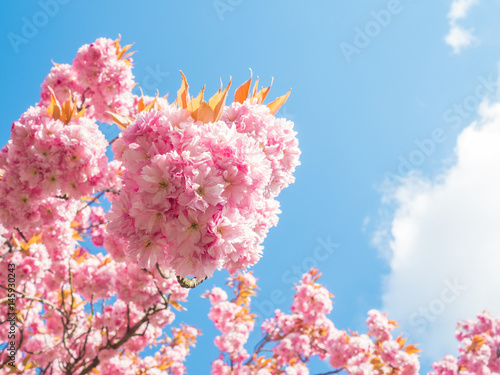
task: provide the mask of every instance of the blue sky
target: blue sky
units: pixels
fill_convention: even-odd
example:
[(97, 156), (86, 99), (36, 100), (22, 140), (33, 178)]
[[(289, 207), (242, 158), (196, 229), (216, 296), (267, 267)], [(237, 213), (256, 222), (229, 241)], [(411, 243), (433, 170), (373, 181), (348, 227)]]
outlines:
[[(332, 319), (338, 327), (363, 331), (367, 310), (378, 308), (401, 320), (410, 337), (423, 342), (423, 370), (428, 370), (430, 358), (437, 359), (453, 346), (454, 317), (471, 318), (485, 308), (500, 313), (500, 306), (488, 302), (498, 289), (485, 289), (471, 281), (464, 293), (457, 291), (457, 303), (445, 304), (443, 311), (419, 326), (414, 314), (422, 306), (442, 306), (434, 301), (455, 277), (473, 271), (463, 265), (467, 255), (477, 250), (473, 245), (458, 251), (464, 257), (436, 269), (434, 255), (453, 260), (456, 244), (443, 243), (442, 237), (462, 233), (468, 239), (495, 233), (488, 225), (495, 213), (474, 211), (474, 207), (488, 206), (492, 201), (485, 198), (467, 212), (482, 229), (451, 225), (440, 231), (423, 231), (420, 220), (435, 220), (434, 229), (461, 213), (459, 203), (435, 212), (413, 206), (416, 195), (438, 207), (443, 200), (434, 197), (436, 185), (443, 188), (460, 203), (471, 199), (470, 193), (482, 196), (481, 186), (467, 192), (445, 184), (449, 171), (461, 165), (455, 150), (459, 133), (467, 144), (467, 130), (473, 120), (497, 122), (493, 115), (477, 114), (477, 105), (488, 97), (494, 105), (500, 55), (499, 24), (494, 16), (500, 9), (500, 1), (482, 0), (467, 9), (467, 17), (449, 19), (452, 0), (430, 2), (402, 0), (332, 2), (327, 0), (312, 2), (289, 0), (239, 0), (110, 2), (57, 0), (57, 8), (46, 8), (43, 1), (0, 3), (1, 105), (3, 124), (0, 128), (0, 144), (8, 142), (11, 123), (39, 99), (40, 85), (54, 62), (70, 64), (79, 47), (100, 37), (116, 38), (121, 33), (123, 44), (134, 43), (134, 75), (146, 94), (176, 92), (180, 84), (179, 69), (185, 73), (194, 93), (206, 85), (209, 93), (218, 89), (220, 79), (238, 84), (248, 79), (250, 67), (266, 86), (275, 77), (270, 97), (281, 96), (291, 87), (292, 94), (280, 114), (294, 120), (302, 152), (301, 165), (296, 172), (296, 182), (279, 195), (282, 212), (278, 227), (272, 229), (265, 243), (264, 257), (253, 269), (261, 288), (254, 304), (255, 312), (268, 318), (275, 308), (287, 310), (291, 302), (293, 281), (312, 264), (323, 272), (322, 280), (336, 297)], [(211, 342), (217, 333), (207, 320), (209, 302), (198, 297), (206, 288), (223, 283), (227, 274), (221, 271), (191, 294), (188, 311), (178, 314), (176, 322), (196, 324), (204, 333), (188, 361), (188, 373), (209, 373), (209, 363), (219, 355)], [(455, 48), (444, 41), (453, 24), (471, 32), (471, 45)], [(478, 257), (499, 266), (499, 258), (487, 252)], [(323, 372), (329, 368), (320, 362), (313, 364), (311, 373)], [(419, 262), (406, 254), (428, 254)], [(436, 346), (425, 343), (434, 337), (443, 338)], [(332, 244), (330, 252), (319, 250), (323, 244)], [(429, 279), (435, 282), (420, 288), (414, 287)], [(496, 173), (494, 164), (481, 177)], [(486, 282), (495, 275), (484, 270)], [(259, 331), (252, 337), (251, 344), (258, 342)], [(410, 273), (398, 265), (408, 262)], [(397, 285), (408, 285), (408, 289), (398, 291)], [(497, 237), (486, 242), (500, 245)], [(420, 171), (407, 177), (410, 168)], [(481, 142), (471, 153), (483, 149)], [(395, 176), (406, 177), (395, 184)]]

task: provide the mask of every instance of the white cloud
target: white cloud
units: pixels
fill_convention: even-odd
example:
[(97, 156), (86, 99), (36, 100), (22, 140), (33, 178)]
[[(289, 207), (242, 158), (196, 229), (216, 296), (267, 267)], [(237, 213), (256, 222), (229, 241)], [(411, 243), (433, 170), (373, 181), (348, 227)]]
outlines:
[(430, 181), (418, 174), (411, 175), (384, 197), (384, 202), (392, 202), (394, 210), (388, 225), (374, 235), (374, 241), (386, 255), (389, 249), (391, 271), (384, 281), (383, 310), (389, 312), (389, 316), (400, 321), (403, 331), (414, 342), (420, 342), (424, 360), (438, 360), (448, 353), (455, 353), (457, 344), (454, 333), (457, 320), (474, 318), (477, 313), (487, 310), (496, 315), (500, 314), (500, 104), (484, 101), (479, 108), (479, 120), (466, 128), (458, 137), (455, 152), (455, 163), (441, 175)]
[(445, 40), (447, 44), (451, 46), (456, 54), (460, 53), (461, 49), (466, 47), (470, 45), (475, 39), (471, 31), (464, 29), (459, 26), (454, 25), (450, 29), (449, 33), (446, 35)]
[(478, 0), (454, 0), (451, 7), (450, 11), (448, 14), (448, 18), (450, 18), (450, 20), (455, 21), (462, 18), (465, 18), (471, 6), (476, 4), (480, 1)]
[(445, 40), (453, 49), (455, 53), (459, 53), (461, 49), (470, 45), (475, 39), (471, 30), (467, 30), (457, 24), (457, 21), (466, 17), (470, 7), (478, 3), (480, 0), (454, 0), (451, 6), (450, 12), (448, 14), (450, 29), (449, 33), (446, 35)]

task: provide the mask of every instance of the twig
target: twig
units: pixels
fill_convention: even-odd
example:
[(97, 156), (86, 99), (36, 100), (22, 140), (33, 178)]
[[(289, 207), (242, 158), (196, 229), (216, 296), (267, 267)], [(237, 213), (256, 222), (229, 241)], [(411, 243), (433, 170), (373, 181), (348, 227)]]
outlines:
[(99, 198), (103, 196), (105, 192), (103, 191), (100, 192), (100, 193), (89, 202), (83, 207), (78, 210), (77, 213), (77, 214), (81, 212), (83, 210), (88, 207), (93, 203), (99, 199)]
[(165, 279), (169, 279), (172, 275), (167, 276), (163, 271), (160, 266), (159, 263), (156, 263), (156, 267), (160, 275)]
[(20, 230), (18, 227), (13, 228), (17, 231), (24, 241), (24, 242), (28, 242), (28, 241), (24, 235)]

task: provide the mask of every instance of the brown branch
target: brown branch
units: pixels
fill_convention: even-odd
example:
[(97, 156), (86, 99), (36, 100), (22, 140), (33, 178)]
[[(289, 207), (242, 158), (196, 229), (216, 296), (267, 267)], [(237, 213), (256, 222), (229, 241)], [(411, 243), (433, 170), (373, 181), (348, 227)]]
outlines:
[[(140, 327), (145, 323), (149, 324), (149, 318), (153, 315), (160, 311), (164, 311), (167, 307), (161, 309), (157, 309), (155, 305), (149, 310), (147, 311), (141, 320), (128, 329), (124, 336), (119, 340), (113, 344), (109, 342), (105, 346), (100, 348), (99, 352), (105, 349), (117, 349), (121, 347), (125, 343), (134, 336), (142, 335), (145, 333), (136, 334)], [(82, 371), (79, 375), (84, 375), (88, 374), (95, 368), (99, 365), (100, 361), (97, 355)]]
[(325, 373), (319, 374), (317, 375), (329, 375), (336, 374), (340, 373), (343, 369), (344, 368), (341, 368), (339, 369)]
[(24, 241), (25, 242), (27, 243), (28, 241), (24, 235), (20, 230), (18, 227), (14, 227), (15, 230), (17, 231)]
[[(13, 289), (14, 292), (19, 294), (24, 298), (28, 300), (39, 302), (43, 304), (45, 304), (56, 310), (63, 315), (65, 315), (65, 312), (64, 312), (59, 308), (51, 302), (44, 299), (45, 298), (28, 296), (26, 293)], [(8, 288), (0, 284), (0, 288), (3, 288), (7, 290)], [(1, 300), (0, 299), (0, 303), (7, 299), (5, 298)]]
[(254, 354), (249, 358), (245, 364), (245, 365), (249, 365), (254, 359), (255, 358), (257, 358), (257, 355), (267, 343), (272, 341), (268, 335), (267, 335), (258, 343), (254, 349)]
[(77, 214), (83, 210), (88, 207), (97, 200), (103, 195), (104, 195), (104, 191), (101, 191), (100, 193), (89, 202), (83, 207), (77, 211)]
[(167, 276), (161, 268), (159, 264), (160, 263), (156, 263), (156, 267), (160, 275), (165, 279), (169, 279), (172, 275)]
[(83, 210), (88, 207), (96, 201), (101, 197), (107, 192), (110, 192), (117, 195), (121, 192), (120, 191), (113, 188), (105, 188), (101, 189), (99, 194), (95, 197), (83, 207), (78, 210), (77, 213), (81, 212)]

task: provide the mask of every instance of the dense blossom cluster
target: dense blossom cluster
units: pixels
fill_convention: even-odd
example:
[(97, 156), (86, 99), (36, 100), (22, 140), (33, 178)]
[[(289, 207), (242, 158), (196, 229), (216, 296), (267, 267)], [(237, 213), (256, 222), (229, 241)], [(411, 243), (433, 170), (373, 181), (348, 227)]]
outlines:
[(263, 338), (253, 354), (249, 355), (244, 348), (254, 321), (254, 315), (250, 314), (250, 304), (249, 297), (255, 294), (255, 278), (248, 274), (243, 274), (229, 280), (235, 291), (235, 299), (228, 301), (226, 292), (217, 287), (206, 293), (212, 305), (209, 317), (223, 334), (213, 341), (219, 349), (229, 357), (229, 365), (224, 360), (224, 355), (212, 363), (212, 374), (217, 375), (277, 374), (298, 375), (309, 375), (307, 364), (313, 357), (328, 361), (335, 370), (357, 375), (372, 374), (418, 374), (420, 366), (414, 345), (405, 345), (406, 340), (400, 337), (393, 339), (391, 332), (396, 326), (395, 322), (389, 320), (377, 310), (371, 310), (367, 320), (368, 334), (347, 333), (336, 328), (334, 324), (327, 316), (332, 310), (332, 296), (327, 289), (317, 282), (320, 275), (314, 269), (304, 275), (297, 286), (290, 315), (276, 309), (274, 318), (266, 320), (262, 325)]
[(492, 375), (500, 373), (500, 319), (492, 317), (489, 313), (484, 312), (477, 315), (477, 321), (467, 320), (459, 323), (457, 328), (456, 337), (459, 342), (459, 354), (458, 358), (448, 355), (433, 365), (434, 371), (428, 375), (467, 375), (471, 374), (484, 375)]
[(87, 117), (64, 118), (49, 108), (39, 106), (28, 109), (19, 120), (14, 122), (11, 129), (11, 139), (4, 149), (0, 163), (3, 173), (2, 182), (0, 186), (0, 196), (5, 197), (0, 202), (0, 221), (7, 227), (17, 226), (24, 229), (49, 225), (57, 220), (65, 220), (76, 213), (71, 210), (72, 202), (61, 199), (79, 200), (81, 196), (92, 195), (95, 191), (103, 186), (107, 173), (108, 160), (105, 154), (108, 143), (95, 122)]
[[(230, 277), (229, 282), (234, 288), (235, 298), (230, 301), (226, 292), (222, 289), (218, 287), (213, 287), (211, 291), (207, 291), (203, 296), (209, 299), (212, 306), (208, 316), (213, 321), (216, 328), (221, 331), (221, 335), (215, 338), (214, 343), (221, 352), (229, 353), (230, 357), (231, 363), (237, 364), (250, 357), (243, 345), (247, 342), (250, 333), (254, 327), (254, 316), (250, 314), (249, 308), (250, 300), (250, 296), (255, 295), (256, 284), (256, 280), (251, 273), (242, 273)], [(214, 369), (220, 366), (220, 360), (214, 362), (212, 365)]]
[[(259, 261), (266, 232), (278, 221), (280, 191), (291, 183), (300, 153), (293, 123), (275, 116), (289, 94), (263, 105), (270, 87), (250, 90), (251, 79), (236, 90), (233, 103), (225, 104), (230, 84), (205, 102), (202, 91), (196, 98), (190, 96), (185, 76), (175, 102), (169, 105), (166, 98), (135, 96), (129, 45), (122, 48), (117, 40), (101, 39), (80, 48), (72, 64), (56, 64), (42, 84), (40, 103), (28, 109), (11, 127), (11, 140), (0, 151), (0, 287), (8, 293), (0, 298), (0, 317), (15, 316), (15, 337), (9, 337), (10, 320), (1, 320), (0, 342), (17, 348), (13, 359), (6, 349), (0, 353), (0, 374), (185, 375), (185, 362), (201, 331), (191, 326), (170, 327), (190, 289), (218, 269), (226, 268), (231, 275), (228, 284), (235, 292), (232, 300), (224, 290), (216, 286), (202, 295), (212, 303), (208, 317), (221, 333), (213, 342), (222, 353), (211, 365), (213, 375), (307, 375), (309, 361), (317, 357), (335, 369), (328, 373), (413, 375), (419, 373), (418, 350), (401, 337), (391, 335), (396, 323), (374, 309), (368, 313), (366, 335), (337, 329), (329, 317), (333, 296), (318, 282), (319, 274), (313, 269), (298, 282), (289, 313), (278, 310), (260, 326), (264, 337), (251, 354), (245, 348), (256, 322), (251, 310), (251, 298), (256, 295), (256, 278), (249, 272), (239, 272)], [(434, 364), (434, 375), (500, 374), (500, 321), (483, 312), (476, 321), (461, 322), (458, 332), (459, 358), (448, 356)], [(113, 142), (114, 161), (107, 160), (108, 143), (96, 122), (115, 123), (124, 131)], [(95, 203), (103, 196), (113, 204), (109, 213)], [(15, 285), (7, 284), (9, 269), (15, 269)], [(148, 345), (157, 351), (152, 355), (139, 356)], [(190, 274), (199, 280), (186, 279)]]
[[(132, 361), (135, 365), (120, 373), (133, 374), (144, 366), (157, 369), (157, 374), (167, 374), (160, 371), (162, 367), (171, 369), (171, 374), (184, 374), (183, 362), (196, 338), (198, 331), (191, 327), (184, 327), (179, 330), (174, 329), (172, 337), (163, 337), (163, 328), (173, 322), (175, 315), (171, 307), (182, 309), (178, 302), (186, 300), (188, 289), (182, 288), (174, 278), (165, 279), (157, 272), (142, 271), (137, 265), (124, 262), (125, 244), (114, 242), (114, 255), (92, 254), (82, 247), (75, 246), (67, 250), (68, 256), (60, 260), (53, 256), (42, 240), (43, 235), (33, 237), (27, 244), (14, 233), (6, 233), (8, 241), (1, 249), (0, 276), (7, 280), (7, 264), (15, 264), (18, 299), (16, 303), (18, 326), (16, 345), (21, 345), (16, 363), (25, 365), (17, 368), (20, 373), (35, 374), (37, 369), (48, 369), (55, 374), (78, 373), (99, 359), (96, 369), (102, 374), (116, 374), (123, 362)], [(136, 354), (147, 346), (155, 343), (166, 345), (157, 353), (158, 359), (137, 358)], [(0, 330), (0, 342), (8, 342), (8, 330)], [(8, 305), (4, 303), (0, 305), (0, 314), (7, 317)], [(104, 242), (114, 241), (105, 233)], [(22, 353), (30, 359), (23, 362)], [(112, 297), (114, 302), (108, 302)]]
[(298, 148), (298, 141), (296, 137), (296, 133), (293, 129), (293, 123), (283, 118), (276, 118), (270, 111), (268, 107), (254, 103), (250, 100), (246, 100), (244, 103), (234, 102), (225, 109), (222, 115), (222, 119), (229, 126), (234, 126), (239, 133), (247, 134), (257, 141), (265, 155), (265, 159), (270, 162), (271, 174), (270, 182), (266, 186), (266, 196), (277, 196), (281, 190), (294, 181), (293, 173), (298, 163), (300, 152)]
[(99, 38), (94, 43), (82, 46), (78, 51), (72, 65), (64, 64), (55, 64), (43, 83), (40, 104), (46, 106), (50, 103), (51, 89), (59, 101), (63, 102), (73, 95), (77, 97), (79, 105), (87, 107), (86, 116), (106, 123), (113, 122), (108, 112), (118, 112), (127, 116), (131, 113), (134, 103), (134, 96), (131, 91), (135, 84), (133, 78), (131, 53), (126, 54), (131, 45), (121, 48), (118, 40), (114, 41), (106, 38)]
[(211, 276), (216, 269), (227, 268), (231, 273), (257, 263), (262, 253), (262, 243), (270, 227), (278, 223), (279, 203), (274, 199), (283, 188), (293, 181), (293, 173), (300, 153), (292, 122), (274, 117), (269, 107), (257, 103), (255, 97), (219, 110), (222, 120), (204, 122), (198, 119), (188, 103), (185, 109), (176, 104), (140, 112), (132, 123), (127, 126), (113, 146), (116, 160), (121, 160), (125, 169), (120, 196), (116, 199), (108, 216), (111, 222), (108, 228), (110, 232), (129, 242), (128, 254), (137, 257), (141, 267), (152, 268), (156, 263), (171, 266), (179, 277), (191, 275), (201, 279)]

